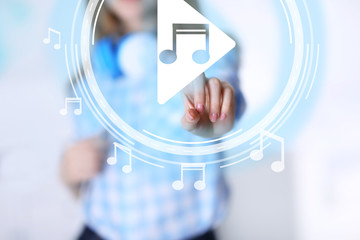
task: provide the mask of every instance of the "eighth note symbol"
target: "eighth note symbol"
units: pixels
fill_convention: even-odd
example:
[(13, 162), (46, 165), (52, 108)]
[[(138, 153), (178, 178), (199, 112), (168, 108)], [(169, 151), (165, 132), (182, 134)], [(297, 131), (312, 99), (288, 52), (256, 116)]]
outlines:
[(60, 110), (60, 114), (64, 116), (68, 114), (68, 105), (71, 104), (78, 104), (78, 108), (74, 109), (74, 114), (76, 115), (80, 115), (82, 112), (82, 103), (81, 98), (66, 98), (65, 101), (65, 106), (64, 108)]
[(263, 159), (264, 155), (263, 151), (264, 149), (264, 136), (268, 136), (268, 137), (273, 139), (281, 143), (281, 159), (280, 161), (276, 161), (272, 163), (271, 167), (274, 172), (282, 172), (285, 168), (285, 153), (284, 146), (285, 142), (284, 138), (278, 136), (270, 132), (262, 130), (260, 136), (260, 149), (252, 151), (250, 155), (251, 159), (255, 161), (259, 161)]
[(115, 165), (117, 162), (117, 150), (119, 149), (123, 151), (129, 155), (129, 164), (124, 166), (123, 165), (122, 171), (127, 174), (131, 172), (132, 172), (132, 153), (131, 149), (130, 149), (123, 145), (118, 143), (114, 142), (114, 156), (107, 159), (107, 163), (110, 165)]
[(44, 44), (50, 44), (51, 40), (51, 33), (53, 33), (57, 36), (58, 40), (58, 42), (54, 44), (54, 49), (59, 50), (61, 47), (61, 34), (60, 32), (55, 30), (51, 28), (48, 28), (48, 34), (47, 38), (46, 38), (43, 40)]
[(172, 185), (172, 187), (176, 190), (182, 190), (184, 187), (184, 171), (202, 171), (202, 179), (195, 182), (194, 184), (194, 188), (197, 190), (204, 190), (206, 186), (205, 181), (205, 163), (183, 163), (185, 164), (181, 164), (181, 176), (180, 180), (174, 181)]
[(161, 52), (159, 57), (161, 61), (165, 64), (170, 64), (174, 63), (177, 59), (177, 35), (205, 35), (206, 40), (205, 41), (205, 50), (198, 50), (193, 53), (192, 57), (194, 62), (198, 64), (204, 64), (208, 62), (210, 58), (209, 51), (209, 24), (173, 24), (173, 50), (165, 50)]

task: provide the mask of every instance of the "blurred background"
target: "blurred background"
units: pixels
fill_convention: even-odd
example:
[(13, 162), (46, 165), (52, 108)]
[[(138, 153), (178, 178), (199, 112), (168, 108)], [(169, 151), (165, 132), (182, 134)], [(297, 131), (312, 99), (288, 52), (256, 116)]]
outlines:
[[(229, 170), (227, 175), (232, 191), (231, 204), (228, 218), (218, 230), (219, 239), (270, 240), (287, 240), (291, 239), (306, 240), (331, 239), (360, 240), (360, 155), (359, 151), (360, 119), (360, 33), (355, 23), (360, 22), (360, 0), (318, 0), (323, 25), (324, 43), (321, 47), (322, 61), (316, 84), (307, 105), (309, 109), (303, 117), (299, 111), (287, 124), (287, 128), (297, 128), (293, 137), (288, 141), (286, 151), (286, 171), (278, 175), (271, 171), (270, 164), (279, 158), (279, 152), (273, 151), (262, 161), (237, 166)], [(65, 95), (66, 73), (62, 54), (42, 42), (50, 26), (67, 29), (66, 23), (71, 23), (76, 2), (68, 0), (64, 1), (70, 8), (68, 15), (60, 14), (59, 2), (54, 0), (43, 1), (35, 0), (0, 1), (0, 216), (0, 239), (74, 239), (82, 226), (80, 204), (61, 183), (58, 172), (62, 153), (73, 137), (73, 126), (70, 117), (61, 117), (58, 111), (62, 108)], [(260, 0), (244, 1), (229, 1), (225, 12), (241, 36), (242, 62), (240, 73), (243, 90), (251, 108), (266, 101), (274, 87), (279, 66), (280, 36), (278, 10), (274, 9), (273, 1)], [(270, 79), (262, 89), (257, 88), (259, 79)], [(299, 126), (290, 123), (297, 118), (303, 123)], [(264, 31), (269, 38), (264, 41)]]

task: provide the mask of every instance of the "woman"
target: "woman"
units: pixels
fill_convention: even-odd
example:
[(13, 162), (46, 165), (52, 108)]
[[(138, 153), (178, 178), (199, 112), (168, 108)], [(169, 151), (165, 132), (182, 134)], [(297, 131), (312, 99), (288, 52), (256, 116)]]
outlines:
[[(178, 179), (180, 170), (176, 167), (169, 167), (165, 169), (157, 169), (134, 162), (134, 171), (128, 175), (122, 174), (120, 165), (110, 166), (103, 165), (104, 159), (112, 154), (111, 147), (99, 136), (103, 130), (86, 110), (78, 121), (78, 134), (81, 140), (66, 151), (62, 166), (62, 174), (64, 181), (77, 193), (82, 183), (89, 183), (84, 195), (85, 228), (79, 239), (215, 239), (213, 228), (217, 226), (225, 216), (228, 193), (224, 177), (215, 164), (206, 168), (206, 190), (196, 191), (191, 187), (193, 182), (199, 179), (200, 173), (187, 173), (183, 191), (175, 191), (171, 186), (171, 182)], [(113, 108), (119, 110), (119, 115), (133, 127), (163, 129), (165, 135), (176, 137), (180, 136), (189, 141), (193, 141), (200, 137), (212, 138), (221, 136), (231, 130), (243, 107), (242, 95), (239, 90), (237, 74), (238, 59), (236, 49), (231, 52), (204, 74), (210, 79), (196, 81), (196, 91), (188, 91), (183, 99), (175, 98), (163, 106), (159, 106), (156, 102), (156, 42), (154, 29), (156, 5), (153, 1), (127, 0), (108, 0), (104, 5), (97, 29), (98, 41), (93, 53), (93, 64), (101, 90)], [(126, 161), (127, 155), (118, 156)], [(144, 58), (149, 60), (145, 64), (141, 64)], [(138, 119), (147, 119), (141, 124)], [(220, 156), (212, 155), (214, 160)], [(163, 158), (170, 157), (164, 153)], [(147, 48), (141, 49), (145, 44)], [(196, 8), (197, 4), (191, 4)], [(170, 120), (175, 118), (175, 122)]]

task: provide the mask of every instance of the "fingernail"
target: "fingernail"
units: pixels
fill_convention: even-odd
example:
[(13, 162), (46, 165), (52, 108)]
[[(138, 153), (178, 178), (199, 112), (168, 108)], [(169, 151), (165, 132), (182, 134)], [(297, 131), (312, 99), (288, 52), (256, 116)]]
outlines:
[(210, 119), (212, 122), (216, 122), (218, 119), (218, 114), (216, 113), (212, 113), (210, 117)]
[(197, 104), (196, 108), (200, 114), (201, 113), (205, 110), (204, 104)]
[(227, 116), (225, 113), (222, 113), (220, 117), (220, 120), (225, 120)]
[(186, 115), (188, 120), (191, 121), (195, 120), (195, 117), (197, 116), (192, 115), (194, 114), (190, 112), (192, 111), (188, 111)]

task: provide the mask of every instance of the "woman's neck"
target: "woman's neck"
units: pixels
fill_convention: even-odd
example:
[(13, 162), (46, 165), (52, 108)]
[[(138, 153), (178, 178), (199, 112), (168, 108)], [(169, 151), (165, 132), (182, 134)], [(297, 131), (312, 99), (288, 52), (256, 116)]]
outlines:
[(124, 22), (124, 29), (125, 33), (135, 32), (143, 30), (143, 25), (141, 20), (139, 19), (135, 20), (130, 20), (126, 22)]

